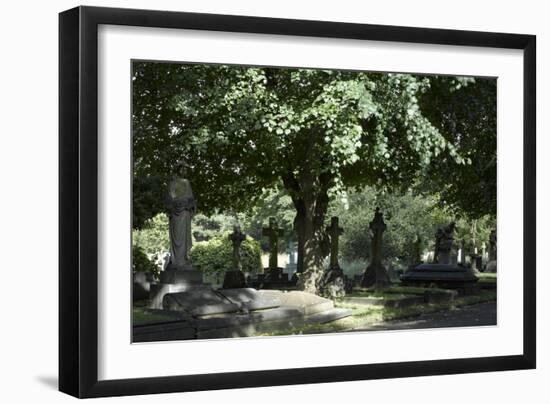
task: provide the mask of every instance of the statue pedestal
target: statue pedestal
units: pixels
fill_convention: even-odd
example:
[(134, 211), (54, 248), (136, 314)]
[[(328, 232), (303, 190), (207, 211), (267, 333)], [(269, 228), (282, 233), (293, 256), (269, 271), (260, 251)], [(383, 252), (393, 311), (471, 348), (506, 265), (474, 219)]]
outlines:
[(186, 270), (168, 269), (160, 273), (160, 283), (151, 286), (150, 295), (150, 309), (163, 309), (163, 300), (165, 295), (169, 293), (177, 293), (199, 288), (205, 288), (206, 286), (203, 282), (203, 272), (196, 270)]
[(203, 282), (203, 272), (196, 270), (184, 270), (168, 269), (161, 272), (160, 277), (160, 283), (169, 284), (180, 284), (182, 283), (191, 285), (202, 284)]

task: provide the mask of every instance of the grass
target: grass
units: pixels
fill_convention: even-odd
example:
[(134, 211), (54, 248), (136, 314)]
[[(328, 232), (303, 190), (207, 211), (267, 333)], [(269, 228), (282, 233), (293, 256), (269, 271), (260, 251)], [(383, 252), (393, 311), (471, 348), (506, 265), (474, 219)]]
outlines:
[(496, 280), (497, 278), (497, 273), (495, 273), (481, 272), (475, 275), (481, 280)]
[(493, 291), (483, 291), (475, 295), (471, 295), (455, 298), (452, 302), (424, 304), (401, 308), (390, 308), (365, 304), (353, 304), (341, 302), (335, 302), (335, 307), (351, 309), (353, 315), (330, 323), (322, 324), (310, 324), (299, 327), (287, 328), (268, 333), (262, 333), (257, 335), (266, 336), (295, 335), (304, 334), (316, 334), (334, 332), (348, 331), (378, 324), (388, 321), (413, 317), (420, 315), (455, 309), (463, 306), (496, 300), (496, 293)]
[(174, 315), (167, 314), (160, 311), (151, 310), (144, 306), (139, 304), (133, 306), (132, 311), (132, 319), (134, 325), (139, 324), (153, 323), (158, 322), (169, 321), (177, 319)]
[(448, 291), (445, 289), (433, 288), (429, 288), (406, 286), (392, 286), (391, 288), (383, 290), (377, 290), (369, 288), (360, 288), (354, 289), (352, 293), (345, 297), (360, 297), (377, 298), (396, 299), (400, 298), (413, 296), (418, 295), (423, 295), (426, 291), (435, 292), (440, 292), (444, 293)]

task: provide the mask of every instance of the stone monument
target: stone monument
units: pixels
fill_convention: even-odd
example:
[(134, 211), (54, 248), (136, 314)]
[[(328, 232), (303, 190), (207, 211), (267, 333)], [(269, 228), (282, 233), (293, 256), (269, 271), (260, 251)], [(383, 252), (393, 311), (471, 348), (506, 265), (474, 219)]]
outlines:
[(191, 222), (196, 210), (196, 205), (191, 186), (188, 180), (183, 178), (175, 178), (169, 184), (166, 196), (166, 208), (169, 219), (170, 253), (170, 259), (165, 270), (161, 272), (161, 283), (178, 283), (183, 282), (202, 283), (202, 272), (193, 269), (189, 258), (189, 254), (192, 244)]
[(366, 269), (361, 280), (361, 286), (366, 288), (373, 287), (377, 289), (390, 287), (391, 283), (389, 276), (386, 269), (382, 264), (382, 236), (387, 227), (383, 219), (383, 214), (377, 206), (374, 217), (369, 226), (372, 233), (370, 265)]
[(489, 237), (489, 253), (488, 260), (489, 260), (486, 267), (486, 271), (489, 272), (497, 272), (497, 237), (496, 230), (492, 230)]
[(296, 250), (294, 246), (294, 243), (290, 242), (288, 244), (288, 262), (286, 266), (286, 269), (288, 273), (292, 276), (297, 270)]
[(422, 262), (423, 243), (420, 234), (416, 234), (415, 240), (412, 245), (412, 250), (409, 264), (409, 268), (415, 267), (417, 265), (421, 264)]
[(268, 237), (269, 241), (269, 257), (268, 268), (266, 268), (266, 275), (264, 279), (265, 282), (275, 282), (288, 281), (288, 277), (284, 279), (283, 269), (278, 266), (278, 249), (279, 237), (283, 237), (283, 230), (279, 228), (275, 218), (271, 217), (269, 220), (269, 226), (262, 229), (262, 235)]
[(232, 233), (228, 237), (232, 244), (233, 248), (232, 263), (232, 267), (230, 270), (226, 271), (223, 283), (223, 289), (236, 288), (243, 288), (247, 286), (241, 263), (240, 254), (240, 247), (242, 242), (246, 239), (246, 235), (242, 233), (239, 225), (235, 225)]
[(460, 243), (459, 256), (459, 263), (464, 266), (466, 265), (466, 243), (464, 239), (461, 239)]
[(410, 285), (417, 285), (424, 286), (435, 285), (439, 287), (460, 289), (464, 291), (471, 288), (478, 279), (472, 269), (461, 264), (456, 264), (456, 249), (454, 245), (454, 238), (455, 222), (451, 223), (438, 229), (435, 236), (435, 249), (433, 263), (423, 263), (412, 268), (400, 277), (401, 281), (405, 284)]
[(320, 281), (320, 290), (322, 295), (331, 298), (337, 298), (345, 296), (346, 293), (345, 288), (346, 288), (344, 274), (338, 262), (339, 244), (339, 236), (343, 233), (343, 229), (339, 225), (339, 217), (331, 217), (331, 225), (326, 228), (326, 230), (330, 238), (330, 262), (328, 270), (323, 275)]
[(162, 309), (163, 299), (166, 294), (178, 292), (203, 285), (203, 277), (201, 271), (194, 269), (189, 258), (189, 254), (192, 244), (191, 222), (196, 210), (196, 204), (190, 183), (187, 179), (176, 177), (169, 183), (166, 195), (166, 209), (169, 219), (170, 257), (165, 270), (160, 272), (160, 282), (156, 285), (152, 285), (150, 292), (151, 308)]
[(454, 242), (454, 238), (453, 234), (456, 226), (455, 222), (451, 222), (448, 226), (440, 227), (437, 231), (435, 237), (435, 244), (434, 263), (445, 264), (452, 264), (453, 259), (452, 258), (455, 252)]

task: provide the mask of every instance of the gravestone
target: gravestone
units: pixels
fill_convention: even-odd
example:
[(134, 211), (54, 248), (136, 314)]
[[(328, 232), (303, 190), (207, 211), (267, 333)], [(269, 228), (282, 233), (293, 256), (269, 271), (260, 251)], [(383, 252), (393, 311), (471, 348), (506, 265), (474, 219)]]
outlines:
[(412, 268), (400, 277), (401, 281), (407, 285), (415, 285), (424, 286), (435, 285), (442, 288), (451, 288), (460, 289), (464, 291), (471, 289), (478, 279), (471, 267), (456, 264), (456, 258), (454, 242), (454, 235), (455, 225), (453, 221), (449, 225), (439, 228), (436, 233), (435, 238), (435, 249), (433, 263), (424, 263)]
[(489, 260), (486, 267), (486, 271), (489, 272), (497, 272), (497, 237), (496, 230), (492, 230), (490, 234), (489, 241), (489, 254), (488, 258)]
[(148, 298), (149, 296), (151, 285), (154, 284), (154, 277), (152, 273), (148, 272), (133, 272), (133, 291), (132, 295), (133, 301), (144, 300)]
[(286, 266), (287, 273), (292, 277), (297, 270), (296, 249), (294, 248), (294, 244), (291, 242), (289, 242), (288, 247), (288, 262)]
[(268, 237), (269, 241), (269, 257), (268, 268), (266, 268), (266, 274), (264, 278), (265, 283), (275, 282), (288, 281), (288, 277), (284, 279), (283, 269), (278, 266), (278, 251), (279, 237), (283, 237), (283, 230), (278, 227), (275, 218), (271, 217), (269, 220), (269, 226), (262, 229), (262, 235)]
[(411, 257), (409, 263), (409, 268), (411, 268), (422, 263), (423, 242), (421, 236), (417, 234), (413, 243), (412, 248)]
[(470, 259), (470, 266), (472, 270), (476, 273), (482, 270), (482, 256), (478, 254), (474, 253), (469, 255)]
[(383, 219), (383, 215), (377, 206), (374, 217), (369, 226), (372, 234), (370, 265), (366, 268), (361, 281), (361, 286), (366, 288), (373, 287), (377, 289), (390, 287), (391, 283), (389, 276), (386, 269), (382, 264), (382, 241), (383, 233), (387, 227)]
[(464, 266), (466, 265), (466, 243), (464, 239), (461, 239), (460, 243), (459, 256), (459, 263)]
[(232, 233), (228, 237), (231, 242), (233, 247), (232, 262), (232, 268), (226, 271), (222, 287), (223, 289), (234, 288), (246, 288), (246, 282), (244, 274), (242, 271), (242, 267), (240, 257), (240, 247), (242, 242), (246, 239), (246, 235), (242, 233), (239, 225), (235, 225)]
[(323, 275), (320, 281), (320, 290), (322, 295), (331, 298), (337, 298), (345, 296), (346, 292), (346, 284), (343, 271), (340, 267), (338, 260), (339, 246), (339, 236), (343, 233), (343, 229), (339, 225), (339, 217), (331, 217), (331, 225), (326, 228), (327, 233), (329, 234), (331, 247), (330, 252), (330, 262), (328, 270)]

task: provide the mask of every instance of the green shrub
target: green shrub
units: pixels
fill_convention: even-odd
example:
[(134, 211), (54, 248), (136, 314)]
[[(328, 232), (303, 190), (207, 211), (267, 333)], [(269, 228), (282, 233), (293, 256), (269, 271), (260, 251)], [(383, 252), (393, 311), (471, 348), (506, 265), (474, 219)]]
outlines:
[[(222, 235), (215, 237), (207, 241), (198, 242), (193, 245), (190, 252), (191, 261), (194, 267), (198, 268), (206, 274), (212, 276), (221, 275), (226, 271), (232, 269), (232, 253), (233, 249), (231, 241), (228, 238), (229, 233), (227, 232)], [(248, 236), (241, 244), (240, 253), (242, 268), (245, 273), (256, 273), (262, 270), (260, 245), (257, 241)]]
[(149, 272), (153, 274), (157, 279), (159, 275), (159, 268), (149, 259), (144, 251), (141, 247), (134, 245), (132, 249), (132, 267), (133, 271), (138, 272)]

